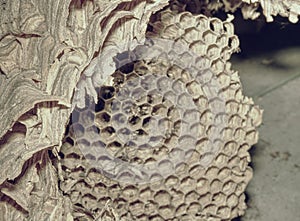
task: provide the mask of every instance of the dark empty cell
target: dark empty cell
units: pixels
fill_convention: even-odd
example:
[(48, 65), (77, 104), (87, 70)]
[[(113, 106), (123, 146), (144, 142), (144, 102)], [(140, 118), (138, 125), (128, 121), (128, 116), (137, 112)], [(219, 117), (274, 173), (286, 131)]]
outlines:
[(115, 133), (115, 129), (112, 127), (107, 127), (103, 129), (104, 134), (106, 132), (110, 134), (111, 134)]
[(148, 134), (144, 131), (145, 130), (140, 129), (136, 130), (137, 135), (143, 136), (141, 135), (146, 135)]
[(109, 122), (110, 120), (110, 115), (109, 115), (106, 113), (102, 113), (99, 115), (99, 119), (103, 122)]
[(122, 72), (118, 71), (117, 71), (112, 74), (114, 85), (117, 86), (124, 83), (124, 80), (125, 78)]
[(148, 24), (147, 28), (147, 32), (153, 32), (153, 28), (154, 29), (152, 25), (150, 24)]
[(105, 103), (103, 99), (98, 99), (98, 101), (96, 105), (95, 106), (95, 112), (99, 112), (103, 110), (105, 106)]
[(148, 117), (144, 119), (142, 125), (143, 127), (147, 127), (149, 125), (151, 117)]
[(136, 143), (135, 143), (132, 141), (128, 141), (127, 143), (126, 141), (125, 147), (136, 147)]
[(142, 159), (139, 158), (139, 157), (135, 157), (129, 161), (132, 163), (137, 163), (141, 164), (142, 163)]
[(101, 88), (100, 92), (100, 96), (105, 100), (111, 99), (114, 95), (115, 90), (114, 87), (109, 86), (105, 86)]
[(66, 155), (66, 159), (67, 158), (80, 159), (81, 158), (78, 154), (74, 153), (69, 153), (71, 154)]
[(147, 95), (147, 102), (150, 104), (152, 104), (154, 100), (153, 97), (153, 95)]
[(214, 25), (211, 21), (210, 23), (209, 26), (210, 24), (210, 29), (213, 31), (215, 31)]
[(74, 143), (74, 142), (72, 138), (68, 137), (65, 139), (65, 143), (66, 142), (72, 145), (73, 147)]
[(132, 62), (121, 66), (119, 69), (119, 70), (125, 74), (131, 73), (134, 69), (134, 63)]
[(137, 124), (140, 120), (141, 119), (137, 116), (133, 116), (129, 118), (129, 123), (133, 125)]
[(61, 159), (64, 159), (65, 157), (65, 155), (61, 152), (58, 153), (58, 154)]
[(116, 141), (111, 144), (117, 147), (121, 147), (122, 145), (118, 142)]
[(143, 104), (139, 106), (139, 110), (140, 108), (139, 112), (141, 115), (145, 115), (150, 114), (151, 106), (148, 104)]

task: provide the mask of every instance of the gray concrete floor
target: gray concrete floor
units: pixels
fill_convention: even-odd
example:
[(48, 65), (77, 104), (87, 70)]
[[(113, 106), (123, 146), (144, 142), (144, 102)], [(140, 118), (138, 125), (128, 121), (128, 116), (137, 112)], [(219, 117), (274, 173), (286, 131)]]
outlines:
[[(258, 50), (247, 53), (247, 46), (242, 47), (243, 53), (239, 56), (232, 57), (232, 68), (239, 71), (245, 95), (253, 97), (255, 102), (264, 110), (263, 125), (259, 128), (260, 136), (258, 144), (253, 147), (251, 151), (252, 159), (252, 165), (254, 169), (254, 176), (247, 189), (248, 203), (248, 208), (244, 217), (239, 218), (243, 221), (265, 221), (300, 220), (300, 45), (289, 45), (276, 48)], [(277, 38), (273, 34), (268, 38)]]

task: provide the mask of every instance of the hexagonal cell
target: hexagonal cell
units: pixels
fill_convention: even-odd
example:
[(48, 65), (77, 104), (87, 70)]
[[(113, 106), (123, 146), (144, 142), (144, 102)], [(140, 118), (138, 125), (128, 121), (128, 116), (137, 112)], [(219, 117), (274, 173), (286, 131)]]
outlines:
[(196, 202), (194, 202), (190, 203), (190, 204), (187, 209), (187, 213), (191, 215), (197, 214), (199, 211), (199, 210), (203, 209), (201, 208), (201, 204), (198, 202), (197, 201), (199, 200), (196, 200)]
[(134, 65), (134, 72), (135, 70), (136, 74), (141, 75), (145, 75), (149, 73), (150, 72), (148, 67), (142, 62), (136, 62)]
[(129, 209), (132, 215), (133, 214), (134, 216), (138, 216), (143, 214), (144, 210), (144, 203), (142, 201), (138, 200), (135, 201), (129, 204)]
[(192, 147), (190, 150), (186, 150), (185, 156), (185, 160), (191, 165), (195, 164), (195, 163), (199, 162), (200, 158), (200, 155), (198, 151), (194, 149), (196, 147)]
[(77, 145), (81, 148), (86, 148), (90, 147), (91, 143), (89, 139), (88, 141), (85, 136), (84, 138), (82, 138), (78, 140), (76, 140)]
[(128, 70), (128, 69), (127, 65), (131, 64), (133, 70), (133, 61), (137, 60), (136, 59), (136, 55), (131, 51), (125, 51), (121, 53), (119, 53), (113, 58), (114, 62), (115, 60), (116, 66), (121, 71), (125, 73), (128, 73), (132, 71)]
[(142, 127), (146, 129), (147, 128), (149, 127), (150, 123), (152, 117), (150, 116), (148, 116), (144, 118), (142, 122)]
[(138, 146), (137, 150), (137, 154), (142, 158), (146, 158), (147, 157), (151, 154), (152, 154), (153, 150), (152, 146), (148, 144), (145, 144)]
[(168, 26), (164, 29), (164, 33), (171, 39), (175, 39), (178, 34), (179, 29), (178, 28), (175, 24), (172, 24)]
[(125, 186), (122, 190), (122, 194), (126, 199), (131, 200), (132, 200), (138, 197), (139, 191), (137, 187), (133, 185), (129, 185)]
[(210, 183), (210, 191), (211, 193), (215, 193), (219, 192), (222, 188), (223, 184), (223, 182), (219, 181), (221, 180), (215, 179)]
[(127, 87), (121, 87), (117, 94), (114, 96), (120, 101), (122, 101), (128, 99), (128, 98), (130, 95), (130, 89)]
[(174, 65), (170, 67), (167, 71), (167, 75), (170, 79), (169, 78), (169, 82), (171, 82), (171, 79), (179, 79), (181, 76), (182, 70), (183, 69), (177, 66), (178, 65)]
[(195, 42), (194, 41), (199, 39), (200, 35), (200, 33), (196, 28), (192, 27), (190, 28), (185, 29), (184, 39), (189, 43)]
[(159, 207), (159, 211), (160, 215), (165, 219), (163, 220), (169, 220), (173, 218), (174, 216), (174, 210), (171, 206), (167, 205), (169, 206), (163, 206)]
[(119, 67), (119, 69), (122, 73), (127, 74), (131, 73), (134, 69), (134, 62), (128, 62), (130, 63), (122, 64), (118, 64), (122, 66)]
[(147, 115), (151, 115), (150, 114), (152, 110), (152, 106), (149, 104), (145, 103), (141, 105), (139, 105), (139, 115), (143, 116)]
[(111, 99), (114, 95), (115, 91), (114, 87), (110, 86), (102, 86), (100, 90), (100, 94), (99, 95), (102, 99), (107, 100)]
[(153, 75), (148, 75), (141, 77), (141, 83), (140, 81), (141, 86), (144, 90), (148, 91), (155, 88), (156, 84), (155, 86), (156, 77)]
[(165, 100), (169, 101), (171, 104), (175, 105), (177, 101), (177, 95), (172, 91), (169, 91), (165, 92), (163, 96)]
[(166, 191), (164, 190), (162, 190), (158, 192), (154, 195), (154, 199), (156, 203), (157, 202), (160, 206), (165, 205), (171, 204), (170, 203), (171, 199), (171, 195)]
[(122, 113), (119, 113), (112, 116), (112, 124), (114, 127), (119, 128), (126, 124), (128, 119), (127, 120), (127, 116)]
[(186, 177), (181, 180), (181, 182), (180, 186), (182, 190), (186, 193), (194, 190), (196, 186), (196, 180), (189, 176)]
[(138, 96), (134, 97), (135, 101), (137, 105), (141, 105), (141, 104), (149, 102), (146, 100), (148, 99), (147, 94), (148, 93), (144, 93), (142, 94), (140, 95), (142, 96)]
[(115, 198), (118, 197), (119, 194), (121, 190), (121, 188), (118, 184), (114, 184), (108, 187), (108, 192), (109, 192), (111, 197)]
[(195, 105), (191, 96), (192, 95), (190, 95), (187, 93), (183, 93), (179, 95), (178, 98), (177, 103), (180, 107), (185, 108), (189, 108), (195, 106)]
[(173, 175), (169, 175), (165, 180), (165, 185), (170, 188), (177, 185), (179, 182), (179, 180), (177, 176)]
[(217, 34), (222, 34), (224, 31), (223, 24), (221, 20), (217, 18), (212, 18), (210, 21), (210, 29), (213, 31), (219, 33)]
[(115, 156), (116, 153), (121, 152), (119, 151), (123, 149), (123, 148), (122, 144), (116, 141), (112, 141), (114, 142), (108, 144), (107, 146), (107, 150), (112, 153), (112, 156)]
[(207, 47), (208, 47), (202, 40), (199, 40), (192, 42), (190, 45), (191, 50), (196, 54), (199, 55), (203, 55), (204, 53), (202, 52), (207, 51)]
[(137, 108), (135, 103), (131, 100), (126, 100), (122, 102), (122, 113), (127, 114), (125, 115), (133, 114), (135, 112), (136, 108)]
[(139, 87), (134, 89), (133, 89), (131, 93), (132, 99), (133, 99), (138, 103), (146, 102), (147, 100), (147, 94), (145, 90), (143, 88)]
[(114, 113), (120, 111), (121, 109), (122, 104), (121, 101), (117, 100), (119, 99), (114, 99), (110, 104), (110, 109), (112, 113)]
[(208, 55), (206, 56), (212, 60), (214, 60), (220, 57), (221, 51), (221, 49), (216, 45), (211, 45), (209, 46), (208, 46), (206, 55)]
[(118, 70), (116, 71), (112, 74), (112, 75), (115, 88), (116, 88), (120, 85), (124, 83), (125, 79), (125, 77), (123, 73), (119, 70)]
[(163, 159), (165, 160), (161, 160), (158, 164), (158, 168), (161, 174), (164, 176), (174, 173), (175, 167), (174, 169), (174, 164), (169, 160), (167, 159)]
[(95, 141), (99, 140), (100, 136), (100, 129), (94, 125), (92, 125), (92, 126), (85, 129), (85, 136), (88, 140), (89, 138), (89, 141)]
[[(169, 77), (162, 76), (164, 77), (160, 77), (159, 79), (156, 79), (156, 86), (158, 91), (165, 91), (165, 89), (170, 87), (171, 85), (171, 79), (167, 78)], [(155, 82), (152, 83), (155, 84)]]
[(141, 118), (135, 115), (130, 117), (129, 116), (128, 123), (131, 125), (137, 125), (141, 120)]
[(153, 106), (152, 111), (152, 115), (167, 116), (167, 114), (168, 110), (166, 106), (162, 104), (156, 104), (158, 105)]
[(148, 140), (149, 145), (153, 147), (157, 145), (163, 144), (162, 143), (164, 140), (164, 136), (160, 135), (156, 136), (150, 136)]
[(162, 118), (158, 120), (157, 125), (157, 132), (166, 137), (170, 137), (169, 136), (172, 132), (172, 130), (174, 130), (175, 125), (172, 125), (172, 121), (168, 118), (164, 117), (166, 118)]
[(85, 159), (89, 160), (90, 161), (96, 161), (97, 159), (93, 154), (87, 153), (88, 154), (84, 154)]
[(133, 140), (137, 141), (138, 143), (142, 143), (146, 142), (146, 137), (148, 134), (145, 130), (141, 129), (137, 129), (139, 130), (135, 130), (133, 133)]
[(116, 132), (116, 135), (121, 141), (125, 143), (129, 141), (131, 139), (132, 135), (132, 131), (125, 127), (120, 129), (119, 128)]
[[(216, 70), (218, 74), (219, 73), (224, 72), (225, 66), (225, 62), (221, 59), (219, 58), (217, 59), (212, 62), (212, 69)], [(224, 87), (229, 84), (228, 80), (224, 75), (225, 79), (223, 80), (224, 79), (220, 79), (221, 85), (225, 85), (224, 86)], [(223, 83), (224, 81), (224, 84)]]
[(202, 85), (210, 81), (211, 81), (211, 80), (213, 77), (213, 72), (209, 69), (204, 69), (206, 70), (202, 70), (198, 72), (195, 78), (195, 79), (198, 84), (202, 84)]
[(203, 37), (205, 43), (209, 45), (214, 44), (215, 44), (215, 43), (217, 39), (218, 35), (213, 32), (214, 31), (208, 30), (204, 32), (202, 36), (202, 39)]
[(74, 139), (75, 140), (76, 140), (84, 136), (85, 132), (85, 128), (80, 124), (79, 123), (75, 123), (75, 124), (70, 125), (70, 131), (72, 131), (72, 135)]
[(179, 79), (176, 80), (172, 82), (172, 88), (175, 92), (176, 93), (181, 93), (185, 91), (185, 86), (184, 82), (183, 82)]
[(86, 127), (90, 126), (94, 124), (95, 117), (94, 112), (90, 110), (86, 110), (86, 111), (80, 113), (79, 118), (79, 123), (83, 125), (85, 127)]
[(147, 97), (147, 102), (152, 105), (159, 104), (162, 102), (163, 97), (157, 89), (155, 89), (150, 91), (149, 90)]
[(126, 74), (126, 79), (125, 84), (127, 87), (131, 89), (137, 87), (140, 83), (140, 76), (134, 71), (132, 72), (127, 75)]
[(106, 112), (101, 112), (97, 114), (96, 115), (96, 122), (100, 125), (98, 126), (102, 127), (106, 125), (110, 122), (111, 116)]
[(104, 128), (101, 130), (101, 135), (104, 139), (108, 139), (112, 138), (115, 134), (115, 129), (113, 127), (109, 126)]

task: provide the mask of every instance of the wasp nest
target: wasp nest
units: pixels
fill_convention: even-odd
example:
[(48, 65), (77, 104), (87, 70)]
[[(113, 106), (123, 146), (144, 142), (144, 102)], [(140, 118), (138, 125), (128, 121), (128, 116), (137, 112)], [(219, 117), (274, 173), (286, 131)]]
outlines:
[[(176, 13), (168, 8), (152, 16), (147, 35), (150, 40), (144, 45), (115, 57), (116, 66), (120, 68), (113, 73), (109, 83), (97, 88), (97, 103), (88, 95), (85, 101), (85, 108), (75, 108), (72, 114), (71, 121), (61, 151), (62, 175), (59, 188), (71, 199), (73, 206), (73, 216), (80, 220), (91, 220), (95, 219), (110, 220), (230, 220), (243, 214), (246, 208), (244, 191), (252, 175), (252, 170), (248, 165), (250, 161), (249, 148), (258, 140), (256, 128), (261, 122), (261, 110), (253, 104), (252, 100), (242, 95), (240, 82), (236, 72), (232, 71), (228, 61), (232, 53), (238, 50), (238, 39), (233, 33), (233, 27), (231, 23), (201, 15), (195, 16), (188, 12)], [(151, 55), (151, 59), (144, 59), (140, 54), (144, 52)]]
[(227, 10), (234, 11), (240, 5), (239, 1), (215, 3), (206, 1), (195, 1), (197, 11), (192, 13), (194, 1), (171, 1), (170, 6), (166, 0), (152, 1), (94, 1), (74, 0), (70, 1), (42, 0), (2, 0), (0, 10), (0, 89), (1, 93), (0, 162), (1, 167), (0, 204), (1, 220), (188, 220), (229, 220), (243, 214), (246, 207), (244, 191), (252, 175), (248, 150), (257, 140), (257, 127), (261, 122), (262, 111), (248, 98), (243, 96), (238, 74), (231, 70), (230, 55), (238, 50), (239, 41), (230, 22), (205, 16), (223, 7)]
[(297, 18), (300, 14), (300, 2), (297, 0), (291, 0), (287, 1), (281, 0), (277, 1), (273, 0), (222, 0), (218, 1), (202, 0), (176, 0), (175, 3), (180, 11), (189, 11), (195, 14), (204, 14), (210, 16), (214, 15), (218, 11), (222, 10), (228, 13), (233, 13), (240, 8), (245, 19), (256, 19), (261, 15), (261, 10), (266, 19), (267, 22), (273, 22), (273, 16), (279, 15), (283, 17), (287, 17), (291, 23), (297, 23), (299, 19)]

